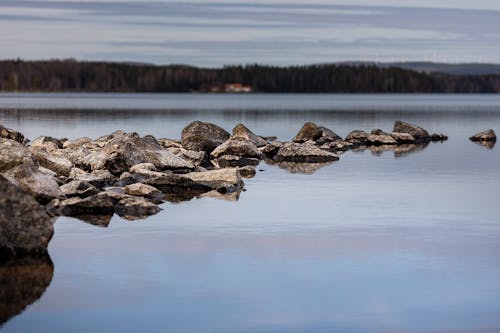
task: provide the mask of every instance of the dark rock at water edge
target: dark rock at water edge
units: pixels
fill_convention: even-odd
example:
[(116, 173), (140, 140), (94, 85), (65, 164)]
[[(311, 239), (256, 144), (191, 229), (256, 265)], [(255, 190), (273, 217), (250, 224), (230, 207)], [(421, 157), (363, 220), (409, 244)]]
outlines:
[(210, 153), (218, 146), (230, 138), (230, 134), (226, 130), (216, 125), (210, 123), (198, 121), (194, 121), (187, 126), (182, 130), (181, 137), (182, 146), (184, 149), (198, 151), (203, 151)]
[(496, 142), (496, 133), (491, 129), (480, 132), (474, 135), (469, 138), (471, 141), (475, 141), (480, 142), (480, 141), (487, 142)]

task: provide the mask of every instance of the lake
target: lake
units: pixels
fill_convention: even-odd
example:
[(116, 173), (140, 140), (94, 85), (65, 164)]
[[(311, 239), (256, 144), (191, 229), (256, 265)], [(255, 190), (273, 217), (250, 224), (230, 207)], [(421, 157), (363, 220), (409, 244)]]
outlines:
[(489, 127), (500, 133), (500, 95), (308, 95), (98, 94), (0, 94), (0, 122), (32, 139), (40, 135), (73, 138), (85, 136), (98, 137), (118, 129), (179, 139), (182, 128), (195, 119), (212, 122), (230, 130), (240, 122), (259, 134), (290, 141), (306, 120), (328, 127), (343, 137), (353, 129), (391, 131), (395, 120), (407, 121), (425, 127), (430, 133), (447, 133), (449, 140), (406, 152), (360, 150), (345, 152), (336, 163), (311, 167), (281, 167), (260, 162), (256, 177), (245, 181), (245, 191), (234, 201), (200, 197), (186, 202), (163, 204), (161, 213), (141, 221), (125, 221), (115, 215), (105, 229), (70, 218), (58, 218), (49, 248), (51, 264), (27, 264), (25, 270), (14, 270), (0, 279), (4, 293), (11, 293), (16, 310), (4, 308), (2, 332), (288, 332), (500, 332), (500, 155), (497, 147), (486, 147), (470, 142), (467, 137)]

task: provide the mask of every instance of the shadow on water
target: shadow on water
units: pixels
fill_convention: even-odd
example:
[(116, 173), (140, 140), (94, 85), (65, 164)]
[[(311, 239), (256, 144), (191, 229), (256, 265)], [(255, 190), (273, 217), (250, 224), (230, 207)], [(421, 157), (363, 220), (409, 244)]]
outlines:
[(17, 258), (0, 262), (0, 328), (13, 317), (20, 314), (30, 305), (39, 300), (53, 279), (54, 266), (48, 254), (40, 257), (31, 257)]

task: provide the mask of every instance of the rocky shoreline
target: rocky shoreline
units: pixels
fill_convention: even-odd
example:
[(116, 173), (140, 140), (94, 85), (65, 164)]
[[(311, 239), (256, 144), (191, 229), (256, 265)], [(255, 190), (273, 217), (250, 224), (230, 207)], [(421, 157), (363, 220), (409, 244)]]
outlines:
[[(106, 226), (114, 213), (128, 220), (140, 219), (157, 213), (161, 210), (158, 205), (165, 201), (182, 201), (205, 196), (236, 200), (244, 187), (243, 179), (255, 176), (257, 165), (263, 160), (269, 164), (275, 164), (292, 172), (311, 173), (326, 163), (338, 161), (341, 154), (347, 151), (369, 149), (375, 154), (392, 149), (397, 157), (423, 148), (431, 142), (448, 140), (444, 134), (430, 134), (423, 128), (397, 120), (391, 133), (378, 129), (368, 132), (357, 130), (350, 132), (344, 139), (330, 129), (307, 122), (290, 142), (277, 141), (275, 137), (266, 137), (255, 134), (242, 124), (238, 124), (230, 133), (218, 126), (210, 123), (194, 121), (182, 129), (181, 140), (158, 138), (119, 131), (94, 139), (84, 137), (73, 140), (61, 139), (45, 136), (34, 139), (31, 143), (19, 132), (0, 126), (0, 257), (6, 258), (28, 254), (44, 255), (53, 232), (53, 223), (58, 216), (71, 216), (97, 225)], [(469, 138), (491, 148), (496, 140), (494, 130), (488, 130)]]

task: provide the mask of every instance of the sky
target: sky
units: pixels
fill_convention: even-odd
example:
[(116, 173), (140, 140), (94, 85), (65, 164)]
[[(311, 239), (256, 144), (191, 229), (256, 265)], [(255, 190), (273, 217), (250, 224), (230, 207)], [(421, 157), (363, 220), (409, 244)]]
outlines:
[(74, 58), (82, 60), (126, 61), (161, 64), (186, 64), (211, 67), (233, 64), (262, 64), (285, 65), (337, 62), (342, 61), (388, 61), (483, 62), (500, 63), (500, 0), (316, 0), (308, 1), (286, 0), (244, 0), (238, 1), (216, 0), (154, 0), (82, 0), (0, 0), (0, 58), (44, 59), (61, 58)]

